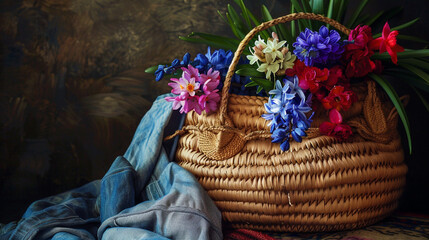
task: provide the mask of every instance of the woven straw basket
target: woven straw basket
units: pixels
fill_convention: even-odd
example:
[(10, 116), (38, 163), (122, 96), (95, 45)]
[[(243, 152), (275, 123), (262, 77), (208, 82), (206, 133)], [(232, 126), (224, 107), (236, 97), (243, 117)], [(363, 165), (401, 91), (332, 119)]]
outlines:
[(291, 141), (290, 150), (282, 152), (278, 143), (271, 143), (271, 136), (267, 122), (260, 116), (265, 112), (263, 104), (267, 102), (267, 98), (252, 96), (239, 96), (228, 93), (232, 75), (242, 52), (248, 43), (258, 32), (277, 24), (299, 19), (308, 19), (317, 20), (327, 23), (348, 35), (350, 30), (331, 19), (309, 13), (297, 13), (284, 16), (262, 24), (249, 32), (238, 47), (228, 71), (222, 92), (222, 97), (218, 113), (210, 115), (198, 115), (194, 112), (187, 113), (185, 125), (177, 134), (181, 134), (175, 159), (180, 165), (194, 174), (221, 211), (228, 226), (235, 228), (243, 228), (272, 231), (330, 231), (357, 228), (374, 223), (387, 216), (396, 208), (405, 183), (406, 168), (400, 138), (396, 129), (397, 121), (397, 113), (387, 99), (377, 91), (374, 82), (366, 82), (353, 86), (359, 100), (343, 116), (344, 121), (353, 127), (354, 135), (346, 142), (340, 142), (332, 137), (320, 135), (318, 127), (321, 122), (328, 121), (326, 112), (322, 111), (316, 113), (307, 137), (300, 143)]

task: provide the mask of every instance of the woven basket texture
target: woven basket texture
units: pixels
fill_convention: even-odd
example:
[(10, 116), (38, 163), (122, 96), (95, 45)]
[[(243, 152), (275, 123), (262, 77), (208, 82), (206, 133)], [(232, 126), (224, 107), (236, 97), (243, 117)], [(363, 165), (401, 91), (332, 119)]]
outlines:
[[(328, 121), (327, 113), (321, 106), (317, 108), (309, 134), (301, 143), (291, 141), (289, 150), (282, 153), (278, 143), (272, 143), (267, 122), (261, 116), (265, 111), (263, 104), (267, 102), (268, 98), (252, 96), (242, 96), (231, 94), (223, 88), (220, 110), (217, 114), (199, 115), (194, 112), (187, 113), (185, 125), (181, 133), (175, 160), (183, 167), (195, 175), (219, 208), (228, 226), (267, 231), (288, 231), (292, 232), (331, 231), (358, 228), (374, 223), (389, 215), (397, 206), (405, 184), (406, 167), (400, 138), (396, 128), (397, 124), (397, 114), (389, 100), (377, 90), (374, 82), (370, 81), (351, 86), (358, 98), (351, 108), (343, 114), (343, 121), (353, 127), (354, 135), (345, 142), (341, 142), (333, 137), (320, 135), (318, 127), (321, 122)], [(234, 71), (234, 59), (229, 73)]]

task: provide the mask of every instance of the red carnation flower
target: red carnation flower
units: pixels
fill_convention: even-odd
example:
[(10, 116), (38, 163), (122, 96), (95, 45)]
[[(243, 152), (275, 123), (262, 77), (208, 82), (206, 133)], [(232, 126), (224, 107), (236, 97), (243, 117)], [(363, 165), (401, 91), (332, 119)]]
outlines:
[(358, 99), (357, 98), (353, 91), (344, 91), (344, 87), (342, 86), (335, 86), (330, 92), (328, 96), (322, 99), (321, 102), (325, 109), (329, 110), (330, 109), (335, 109), (338, 111), (343, 110), (347, 110), (351, 107), (352, 103), (356, 101)]
[(373, 51), (368, 47), (368, 43), (372, 41), (373, 40), (371, 27), (370, 27), (366, 25), (362, 26), (358, 25), (355, 29), (350, 32), (348, 39), (349, 41), (353, 41), (353, 43), (345, 46), (345, 51), (348, 52), (355, 50), (359, 50), (363, 51), (363, 55), (366, 56), (371, 56), (373, 55)]
[(349, 89), (350, 85), (350, 84), (347, 78), (345, 78), (342, 67), (338, 65), (337, 65), (329, 69), (329, 75), (327, 80), (319, 83), (321, 87), (320, 88), (317, 92), (313, 94), (319, 101), (328, 95), (331, 89), (336, 85), (340, 85), (344, 87), (345, 89)]
[(325, 67), (323, 70), (316, 67), (307, 67), (299, 76), (298, 74), (299, 82), (299, 87), (300, 87), (304, 90), (310, 90), (311, 93), (315, 93), (320, 89), (321, 85), (321, 83), (327, 80), (329, 75), (329, 70)]
[(295, 60), (293, 68), (286, 69), (286, 75), (289, 76), (293, 76), (297, 75), (298, 76), (304, 71), (307, 66), (303, 62), (298, 59)]
[(343, 141), (347, 139), (352, 135), (352, 131), (350, 126), (345, 124), (342, 124), (342, 117), (340, 113), (335, 109), (332, 109), (329, 114), (330, 120), (332, 122), (324, 122), (320, 124), (319, 129), (320, 133), (323, 135), (331, 136), (335, 137), (340, 140)]
[(357, 77), (361, 77), (365, 76), (369, 73), (374, 71), (376, 68), (376, 64), (367, 56), (362, 55), (359, 50), (354, 50), (356, 51), (352, 51), (356, 54), (351, 55), (351, 59), (347, 59), (347, 64), (345, 73), (347, 78)]
[(346, 63), (346, 69), (345, 73), (347, 78), (358, 77), (362, 77), (375, 70), (376, 65), (370, 58), (374, 53), (369, 45), (373, 40), (370, 26), (361, 26), (360, 25), (350, 32), (348, 40), (354, 42), (345, 46), (344, 59)]

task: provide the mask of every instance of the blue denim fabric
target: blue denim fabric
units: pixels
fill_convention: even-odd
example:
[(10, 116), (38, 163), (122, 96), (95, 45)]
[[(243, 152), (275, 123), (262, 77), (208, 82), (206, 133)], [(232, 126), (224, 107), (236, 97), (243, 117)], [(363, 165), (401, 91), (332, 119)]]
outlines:
[(163, 96), (159, 96), (142, 120), (129, 147), (124, 156), (117, 158), (101, 181), (94, 181), (71, 191), (34, 202), (27, 210), (21, 221), (16, 224), (10, 224), (1, 229), (0, 239), (52, 239), (56, 240), (95, 239), (222, 239), (221, 224), (221, 214), (205, 191), (199, 184), (193, 175), (174, 163), (170, 162), (166, 152), (162, 145), (163, 131), (171, 115), (171, 104), (165, 101)]

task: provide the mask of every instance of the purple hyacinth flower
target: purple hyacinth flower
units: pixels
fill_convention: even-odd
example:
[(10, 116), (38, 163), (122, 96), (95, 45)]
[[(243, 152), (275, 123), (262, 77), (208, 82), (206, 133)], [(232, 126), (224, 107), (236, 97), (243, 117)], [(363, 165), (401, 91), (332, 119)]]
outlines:
[(339, 44), (340, 36), (338, 32), (334, 30), (329, 31), (324, 25), (319, 30), (319, 32), (315, 31), (314, 32), (306, 28), (305, 31), (300, 33), (295, 43), (293, 43), (294, 50), (294, 54), (302, 61), (308, 66), (312, 66), (315, 64), (327, 64), (331, 62), (334, 62), (340, 59), (341, 55), (344, 51), (344, 48)]

